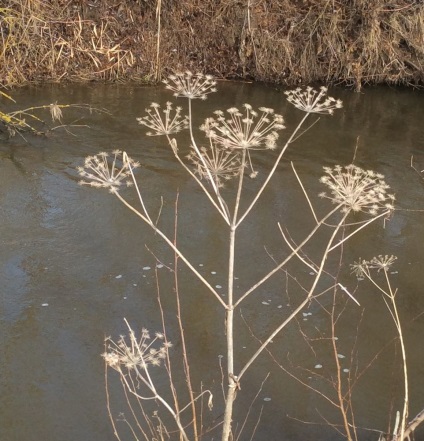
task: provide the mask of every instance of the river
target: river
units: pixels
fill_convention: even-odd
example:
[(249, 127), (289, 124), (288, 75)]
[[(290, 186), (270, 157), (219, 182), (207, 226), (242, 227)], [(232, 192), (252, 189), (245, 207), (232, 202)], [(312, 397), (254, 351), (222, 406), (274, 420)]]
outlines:
[[(0, 140), (0, 242), (1, 309), (0, 314), (0, 439), (6, 441), (107, 441), (115, 439), (107, 412), (105, 388), (104, 339), (126, 333), (124, 318), (138, 331), (144, 327), (154, 332), (162, 329), (157, 299), (157, 273), (169, 340), (175, 342), (175, 352), (181, 349), (175, 315), (172, 271), (175, 258), (163, 241), (107, 191), (79, 186), (77, 170), (87, 156), (120, 148), (142, 164), (137, 176), (150, 212), (160, 216), (160, 226), (172, 236), (176, 199), (178, 194), (179, 243), (194, 265), (214, 286), (225, 287), (228, 231), (190, 176), (181, 168), (162, 137), (146, 137), (144, 128), (135, 121), (152, 102), (164, 103), (173, 96), (162, 87), (87, 84), (22, 88), (11, 93), (20, 108), (52, 103), (85, 103), (109, 113), (64, 108), (64, 121), (75, 126), (56, 130), (46, 137), (29, 135)], [(292, 170), (291, 161), (319, 212), (326, 202), (316, 197), (323, 189), (319, 181), (325, 166), (354, 164), (383, 174), (397, 198), (394, 216), (385, 224), (377, 222), (345, 244), (339, 280), (354, 293), (361, 307), (339, 295), (341, 304), (346, 306), (337, 327), (343, 377), (360, 376), (353, 389), (354, 418), (359, 427), (385, 431), (401, 406), (403, 396), (400, 351), (395, 327), (379, 292), (365, 281), (357, 282), (348, 265), (361, 258), (394, 254), (398, 258), (390, 273), (404, 330), (409, 373), (411, 418), (424, 407), (424, 350), (424, 304), (422, 271), (424, 266), (424, 180), (411, 166), (411, 156), (418, 171), (424, 168), (423, 90), (377, 88), (364, 88), (360, 94), (334, 87), (329, 93), (343, 101), (343, 107), (332, 116), (311, 117), (312, 126), (292, 144), (254, 212), (241, 227), (236, 253), (236, 289), (249, 288), (287, 252), (276, 222), (283, 223), (296, 241), (312, 228), (310, 210)], [(341, 424), (340, 414), (324, 399), (282, 371), (265, 352), (244, 378), (236, 403), (236, 418), (239, 430), (254, 396), (259, 393), (239, 441), (248, 440), (261, 413), (254, 439), (292, 441), (344, 439), (324, 421)], [(222, 308), (180, 262), (178, 273), (180, 294), (194, 385), (214, 390), (216, 406), (205, 418), (212, 425), (222, 414), (220, 355), (225, 354), (224, 317)], [(331, 294), (313, 303), (269, 346), (277, 361), (314, 388), (333, 395), (334, 360), (328, 346), (329, 320), (322, 307), (330, 306)], [(236, 314), (236, 365), (246, 361), (259, 345), (254, 336), (263, 340), (297, 301), (296, 287), (282, 273), (249, 297)], [(284, 115), (287, 128), (280, 136), (281, 144), (303, 115), (288, 103), (280, 89), (258, 84), (219, 82), (217, 92), (204, 101), (194, 101), (196, 129), (211, 112), (249, 103), (255, 107), (267, 106)], [(109, 389), (114, 417), (127, 412), (119, 383), (111, 371)], [(253, 152), (259, 180), (272, 165), (276, 152)], [(289, 268), (290, 274), (302, 281), (310, 277), (308, 269), (298, 262)], [(177, 386), (184, 386), (181, 365), (174, 363)], [(360, 431), (360, 440), (377, 440), (378, 432)], [(189, 137), (184, 133), (179, 139), (180, 150), (188, 149)], [(246, 198), (252, 195), (255, 183), (246, 180)], [(123, 422), (117, 424), (126, 439), (131, 439)], [(132, 202), (138, 203), (130, 188), (124, 192)], [(219, 439), (216, 431), (203, 439)], [(2, 101), (3, 110), (13, 105)], [(158, 374), (160, 387), (166, 381)]]

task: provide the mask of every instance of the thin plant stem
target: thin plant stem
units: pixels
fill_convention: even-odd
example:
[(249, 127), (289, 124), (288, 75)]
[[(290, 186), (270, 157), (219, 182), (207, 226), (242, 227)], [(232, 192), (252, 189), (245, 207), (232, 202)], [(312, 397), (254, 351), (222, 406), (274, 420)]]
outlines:
[(192, 171), (188, 166), (184, 163), (176, 152), (174, 152), (174, 155), (179, 162), (183, 167), (191, 176), (198, 184), (201, 188), (210, 201), (220, 214), (229, 226), (228, 209), (227, 207), (224, 213), (221, 207), (219, 207), (217, 203), (213, 198), (209, 191), (208, 191), (206, 187), (196, 175)]
[[(118, 441), (121, 441), (121, 439), (118, 432), (116, 428), (115, 422), (111, 411), (110, 398), (109, 390), (108, 373), (108, 366), (106, 362), (105, 365), (105, 385), (106, 399), (106, 403), (109, 419), (110, 419), (114, 434)], [(105, 349), (106, 351), (106, 346)]]
[(220, 296), (210, 284), (194, 267), (190, 262), (165, 234), (158, 228), (145, 216), (136, 209), (129, 203), (117, 192), (114, 192), (115, 196), (128, 208), (138, 216), (145, 222), (154, 229), (155, 233), (162, 237), (163, 240), (170, 246), (172, 250), (178, 254), (178, 255), (187, 266), (196, 276), (210, 291), (221, 304), (225, 309), (227, 306)]
[(281, 323), (269, 336), (247, 362), (241, 370), (237, 377), (239, 381), (250, 366), (275, 337), (287, 324), (291, 322), (296, 315), (306, 306), (312, 297), (324, 268), (325, 263), (335, 238), (340, 229), (343, 225), (348, 213), (345, 213), (337, 226), (334, 230), (330, 238), (322, 257), (321, 262), (314, 280), (313, 284), (304, 300), (300, 303), (296, 309), (290, 314), (288, 318)]
[(397, 291), (393, 291), (387, 271), (384, 269), (385, 279), (388, 287), (388, 291), (385, 291), (371, 276), (368, 269), (364, 273), (367, 278), (383, 293), (383, 295), (389, 298), (391, 303), (391, 308), (384, 297), (385, 302), (395, 324), (398, 334), (401, 348), (404, 380), (404, 401), (402, 414), (402, 418), (400, 424), (400, 429), (398, 437), (399, 440), (403, 440), (406, 428), (408, 414), (409, 400), (408, 372), (407, 367), (405, 346), (402, 329), (395, 298)]
[(301, 188), (304, 194), (310, 208), (313, 216), (317, 224), (318, 224), (318, 219), (313, 208), (313, 206), (309, 198), (301, 180), (297, 173), (293, 163), (291, 160), (291, 165), (292, 169)]
[(159, 81), (160, 77), (160, 52), (161, 30), (161, 10), (162, 2), (161, 0), (157, 0), (156, 14), (157, 24), (157, 35), (156, 56), (155, 77), (155, 81)]
[(221, 207), (222, 213), (228, 224), (229, 222), (229, 216), (227, 207), (221, 196), (217, 186), (207, 165), (204, 159), (202, 154), (201, 154), (193, 136), (192, 121), (192, 108), (191, 99), (188, 99), (189, 107), (189, 129), (192, 145), (203, 165), (204, 166), (208, 176), (208, 178)]
[(364, 223), (354, 231), (348, 235), (346, 236), (340, 241), (334, 245), (333, 246), (330, 250), (331, 251), (341, 245), (359, 231), (378, 219), (382, 217), (387, 216), (390, 214), (390, 210), (386, 210), (388, 211), (382, 212), (382, 213), (371, 218), (371, 219)]
[[(169, 384), (174, 402), (174, 405), (176, 414), (180, 414), (180, 408), (178, 398), (178, 396), (173, 379), (171, 362), (169, 354), (169, 351), (166, 351), (166, 368), (168, 375)], [(158, 271), (155, 267), (156, 288), (157, 292), (157, 296), (161, 318), (163, 331), (164, 335), (165, 341), (168, 342), (165, 323), (164, 311), (162, 306), (159, 281)]]
[(244, 299), (265, 282), (274, 274), (277, 272), (289, 262), (316, 233), (319, 228), (324, 225), (326, 220), (330, 217), (337, 211), (340, 209), (340, 205), (332, 210), (318, 223), (304, 240), (296, 247), (294, 251), (290, 254), (279, 264), (272, 270), (268, 273), (259, 281), (249, 289), (235, 302), (234, 307), (237, 307)]
[[(316, 273), (317, 271), (316, 266), (314, 263), (310, 263), (303, 257), (299, 254), (299, 250), (296, 250), (290, 242), (288, 238), (286, 236), (279, 222), (278, 224), (279, 228), (284, 240), (289, 247), (296, 255), (299, 259), (302, 262), (309, 268)], [(338, 282), (336, 282), (336, 285), (342, 289), (359, 307), (360, 303), (353, 296), (348, 290), (345, 286)]]
[(292, 141), (294, 137), (301, 127), (307, 118), (310, 113), (306, 113), (306, 115), (302, 119), (280, 152), (272, 168), (268, 174), (267, 177), (259, 190), (251, 203), (244, 213), (237, 222), (236, 225), (240, 225), (255, 205), (257, 201), (265, 189), (267, 185), (271, 179), (286, 150)]
[(225, 403), (225, 407), (223, 427), (222, 440), (225, 441), (230, 438), (233, 404), (235, 397), (236, 382), (234, 380), (234, 338), (233, 334), (234, 318), (233, 295), (234, 273), (234, 262), (235, 240), (236, 227), (231, 224), (230, 232), (229, 255), (228, 289), (228, 301), (226, 315), (226, 328), (227, 350), (227, 377), (228, 385)]
[[(346, 437), (348, 441), (353, 441), (351, 431), (345, 406), (345, 400), (342, 391), (342, 387), (341, 368), (339, 359), (338, 355), (336, 339), (333, 336), (332, 341), (334, 359), (336, 366), (336, 373), (337, 377), (336, 384), (336, 391), (339, 404), (338, 407), (342, 416), (345, 433)], [(335, 296), (336, 291), (334, 291), (333, 296), (331, 319), (332, 336), (336, 335), (335, 334), (335, 307), (336, 303)]]
[[(244, 172), (239, 173), (239, 180), (233, 216), (230, 228), (228, 275), (228, 299), (226, 315), (227, 360), (227, 372), (228, 388), (224, 416), (222, 441), (227, 440), (230, 434), (233, 406), (233, 402), (235, 398), (235, 391), (237, 386), (234, 375), (234, 299), (234, 276), (235, 254), (235, 242), (237, 226), (236, 223), (240, 202), (243, 185), (243, 180)], [(246, 151), (243, 149), (242, 164), (242, 169), (246, 160)]]
[[(199, 439), (197, 423), (197, 418), (196, 401), (194, 397), (193, 389), (191, 381), (190, 369), (190, 365), (188, 361), (184, 329), (181, 314), (181, 308), (179, 292), (178, 273), (178, 262), (179, 256), (174, 252), (174, 282), (175, 294), (177, 309), (177, 317), (180, 333), (183, 356), (183, 365), (187, 387), (190, 399), (190, 403), (192, 411), (193, 432), (194, 440), (196, 441)], [(174, 244), (177, 248), (178, 213), (178, 203), (179, 195), (177, 194), (175, 205), (174, 228)]]

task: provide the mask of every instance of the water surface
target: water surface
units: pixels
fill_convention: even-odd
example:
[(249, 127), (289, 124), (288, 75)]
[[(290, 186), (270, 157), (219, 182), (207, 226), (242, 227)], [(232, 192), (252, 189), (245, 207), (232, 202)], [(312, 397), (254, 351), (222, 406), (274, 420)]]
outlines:
[[(20, 108), (51, 103), (85, 103), (109, 110), (109, 114), (68, 109), (64, 119), (85, 126), (55, 131), (48, 137), (18, 137), (0, 142), (1, 213), (0, 236), (1, 323), (0, 439), (11, 441), (103, 441), (115, 439), (107, 416), (102, 358), (104, 336), (125, 333), (124, 316), (138, 330), (145, 327), (153, 331), (161, 329), (154, 267), (160, 262), (161, 294), (169, 325), (167, 332), (178, 348), (171, 274), (165, 266), (174, 267), (173, 255), (157, 237), (111, 195), (104, 191), (78, 186), (77, 168), (86, 156), (121, 147), (143, 165), (138, 174), (150, 211), (158, 213), (163, 198), (160, 225), (172, 234), (175, 199), (179, 193), (179, 242), (196, 267), (215, 285), (225, 286), (227, 232), (199, 189), (179, 166), (161, 138), (147, 138), (135, 119), (152, 101), (164, 103), (172, 97), (160, 87), (96, 85), (71, 85), (20, 89), (13, 94)], [(411, 389), (411, 417), (424, 407), (423, 359), (424, 311), (422, 284), (424, 221), (424, 203), (423, 180), (410, 166), (412, 155), (418, 169), (424, 169), (423, 92), (403, 89), (373, 88), (359, 94), (334, 88), (330, 93), (344, 102), (344, 108), (331, 117), (324, 116), (291, 146), (255, 212), (240, 229), (236, 274), (239, 289), (248, 287), (274, 265), (271, 257), (280, 258), (286, 253), (276, 222), (284, 223), (296, 240), (312, 228), (308, 207), (289, 165), (292, 160), (318, 210), (325, 208), (316, 195), (323, 190), (318, 182), (323, 167), (351, 163), (383, 174), (397, 196), (399, 209), (383, 229), (382, 222), (359, 235), (344, 248), (345, 263), (341, 270), (342, 282), (354, 290), (358, 282), (350, 276), (348, 264), (359, 257), (370, 258), (377, 254), (394, 254), (398, 256), (392, 283), (399, 289), (398, 302), (406, 337)], [(402, 388), (398, 366), (399, 347), (392, 343), (397, 334), (379, 293), (363, 281), (356, 292), (361, 308), (350, 302), (337, 330), (341, 349), (344, 353), (343, 368), (366, 365), (380, 349), (385, 348), (355, 388), (354, 402), (358, 426), (386, 430), (392, 405), (400, 411)], [(268, 371), (270, 375), (258, 396), (249, 427), (240, 439), (248, 439), (262, 405), (263, 411), (255, 439), (279, 440), (342, 439), (321, 417), (340, 424), (340, 417), (326, 402), (282, 372), (266, 354), (252, 368), (240, 392), (237, 417), (241, 422), (252, 397), (257, 393)], [(204, 384), (219, 394), (219, 355), (224, 353), (223, 311), (181, 264), (178, 273), (195, 382)], [(323, 364), (322, 375), (331, 375), (332, 359), (325, 344), (315, 346), (315, 355), (301, 337), (300, 328), (310, 337), (329, 336), (328, 317), (313, 302), (302, 317), (273, 342), (272, 350), (278, 361), (318, 387), (328, 391), (328, 383), (311, 375), (316, 364)], [(267, 106), (284, 115), (288, 129), (281, 137), (282, 142), (303, 115), (286, 103), (282, 91), (261, 85), (221, 83), (217, 94), (195, 104), (196, 127), (213, 111), (249, 103), (255, 107)], [(289, 309), (284, 273), (264, 286), (242, 306), (243, 316), (257, 337), (263, 339)], [(241, 318), (237, 315), (237, 364), (246, 360), (258, 346)], [(272, 164), (274, 152), (253, 155), (260, 177)], [(111, 384), (115, 415), (126, 410), (116, 383)], [(292, 268), (306, 280), (309, 272), (298, 263)], [(246, 196), (253, 194), (256, 183), (247, 180)], [(378, 439), (375, 432), (361, 432), (361, 439)], [(184, 134), (179, 142), (180, 149), (187, 149), (188, 139)], [(222, 409), (218, 403), (211, 417), (219, 419)], [(358, 344), (352, 364), (350, 357), (358, 334)], [(137, 201), (129, 190), (128, 199)]]

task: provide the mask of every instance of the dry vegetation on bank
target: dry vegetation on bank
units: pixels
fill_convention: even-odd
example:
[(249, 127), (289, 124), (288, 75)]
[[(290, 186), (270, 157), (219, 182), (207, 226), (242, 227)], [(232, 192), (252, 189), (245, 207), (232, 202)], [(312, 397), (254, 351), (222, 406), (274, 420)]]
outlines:
[(339, 82), (357, 87), (367, 83), (412, 84), (424, 83), (424, 6), (421, 0), (295, 0), (163, 0), (5, 0), (0, 8), (0, 83), (4, 86), (14, 86), (36, 81), (125, 81), (130, 80), (155, 81), (171, 71), (186, 69), (205, 72), (224, 78), (244, 78), (286, 84), (321, 82)]

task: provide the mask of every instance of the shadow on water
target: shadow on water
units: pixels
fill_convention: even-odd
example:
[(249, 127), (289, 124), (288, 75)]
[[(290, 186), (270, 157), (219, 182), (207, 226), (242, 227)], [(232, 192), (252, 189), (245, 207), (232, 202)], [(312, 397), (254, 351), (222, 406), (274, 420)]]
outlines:
[[(152, 101), (165, 103), (171, 96), (160, 87), (72, 85), (21, 89), (13, 95), (21, 107), (52, 102), (83, 103), (110, 110), (111, 114), (82, 115), (83, 127), (73, 129), (73, 133), (55, 132), (48, 138), (11, 139), (0, 143), (1, 212), (0, 237), (1, 322), (0, 439), (9, 441), (114, 440), (106, 410), (102, 354), (105, 335), (117, 336), (124, 331), (124, 317), (138, 329), (160, 330), (160, 317), (156, 302), (155, 260), (145, 245), (166, 265), (159, 270), (164, 305), (171, 307), (172, 280), (166, 266), (173, 266), (173, 257), (167, 247), (108, 193), (78, 186), (77, 168), (86, 156), (120, 147), (143, 165), (139, 173), (142, 190), (153, 213), (158, 212), (163, 197), (161, 224), (172, 232), (175, 197), (180, 193), (180, 242), (197, 267), (215, 284), (225, 286), (226, 237), (221, 234), (222, 225), (199, 190), (179, 166), (161, 138), (147, 138), (135, 119)], [(336, 89), (331, 93), (344, 101), (344, 108), (332, 117), (324, 117), (292, 145), (255, 213), (244, 225), (238, 255), (242, 257), (236, 273), (241, 287), (248, 286), (274, 264), (269, 256), (282, 256), (277, 222), (284, 222), (295, 237), (311, 228), (301, 214), (308, 210), (289, 165), (292, 160), (312, 198), (322, 190), (318, 181), (323, 167), (350, 163), (355, 153), (355, 164), (382, 173), (397, 195), (399, 209), (385, 227), (375, 225), (344, 248), (346, 263), (380, 254), (398, 255), (394, 280), (399, 290), (398, 301), (408, 343), (412, 416), (424, 407), (423, 355), (424, 324), (422, 286), (424, 212), (413, 211), (424, 208), (423, 181), (409, 165), (412, 155), (419, 169), (424, 169), (423, 92), (375, 87), (358, 94)], [(385, 430), (393, 401), (397, 407), (402, 391), (398, 368), (393, 364), (395, 329), (380, 298), (372, 288), (359, 284), (358, 294), (363, 310), (350, 303), (338, 335), (348, 361), (361, 314), (358, 357), (364, 365), (384, 346), (388, 347), (360, 381), (354, 398), (358, 425)], [(254, 365), (242, 389), (241, 407), (253, 397), (268, 372), (272, 372), (257, 400), (255, 412), (264, 407), (256, 439), (291, 441), (314, 439), (338, 440), (340, 436), (319, 417), (324, 414), (334, 423), (341, 419), (328, 405), (277, 368), (267, 355)], [(191, 354), (195, 362), (195, 380), (206, 384), (220, 379), (218, 357), (223, 352), (222, 311), (181, 265), (179, 274)], [(214, 110), (249, 104), (270, 107), (285, 116), (287, 128), (294, 127), (301, 116), (285, 102), (281, 91), (260, 85), (221, 83), (218, 94), (211, 95), (206, 102), (195, 102), (198, 124)], [(312, 335), (328, 332), (328, 320), (316, 305), (311, 305), (306, 315), (273, 342), (273, 353), (280, 362), (313, 371), (315, 364), (331, 365), (329, 353), (312, 354), (301, 338), (299, 328)], [(246, 303), (242, 312), (259, 338), (265, 337), (288, 303), (283, 276), (265, 286)], [(238, 356), (243, 361), (257, 346), (240, 317)], [(272, 165), (273, 152), (253, 158), (260, 173)], [(173, 312), (169, 312), (168, 335), (176, 334)], [(341, 270), (353, 288), (356, 284), (347, 265)], [(64, 119), (77, 120), (81, 115), (71, 109)], [(377, 439), (375, 432), (363, 432), (361, 439)], [(114, 408), (116, 413), (126, 410), (119, 398)], [(178, 143), (181, 148), (189, 142), (187, 137)]]

